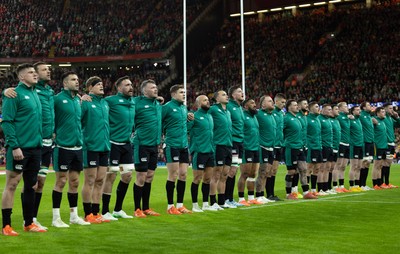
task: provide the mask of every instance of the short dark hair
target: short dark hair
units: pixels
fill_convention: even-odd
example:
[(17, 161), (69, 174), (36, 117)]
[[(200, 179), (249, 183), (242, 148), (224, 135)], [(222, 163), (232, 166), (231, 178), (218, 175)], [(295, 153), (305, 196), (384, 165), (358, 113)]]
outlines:
[(228, 94), (229, 98), (234, 98), (232, 97), (234, 92), (238, 89), (242, 87), (239, 85), (233, 85), (235, 86), (231, 86), (228, 90)]
[(307, 101), (307, 99), (303, 98), (299, 98), (297, 101), (298, 105), (299, 104), (303, 101)]
[(360, 107), (362, 110), (366, 107), (367, 103), (368, 103), (370, 102), (365, 101), (361, 103), (360, 106)]
[(279, 99), (286, 99), (286, 96), (282, 93), (277, 93), (274, 98), (274, 100)]
[[(310, 108), (315, 105), (319, 103), (315, 101), (313, 101), (309, 103), (309, 106)], [(299, 102), (298, 101), (298, 103), (299, 103)]]
[(381, 111), (386, 109), (383, 107), (377, 107), (375, 110), (375, 113), (376, 115)]
[(260, 108), (264, 100), (268, 97), (271, 97), (268, 95), (264, 95), (260, 97), (260, 102), (259, 100)]
[(332, 105), (327, 103), (325, 104), (324, 105), (323, 103), (322, 108), (325, 108), (329, 106), (332, 107)]
[(103, 81), (102, 80), (100, 77), (96, 76), (91, 76), (93, 77), (89, 77), (86, 82), (86, 87), (88, 90), (89, 86), (94, 86), (99, 83)]
[(216, 100), (220, 91), (225, 91), (221, 89), (220, 89), (216, 91), (215, 91), (213, 95), (213, 99), (215, 103), (216, 101)]
[(44, 62), (39, 61), (39, 62), (34, 63), (33, 66), (35, 70), (36, 71), (37, 71), (40, 65), (48, 65)]
[(242, 103), (243, 107), (250, 101), (254, 101), (254, 99), (250, 98), (246, 98)]
[(115, 83), (115, 86), (116, 88), (119, 87), (119, 86), (122, 82), (123, 81), (130, 78), (128, 77), (130, 76), (125, 76), (118, 78)]
[(386, 108), (387, 107), (392, 105), (393, 104), (386, 102), (388, 103), (384, 103), (382, 107)]
[(184, 87), (183, 85), (177, 84), (172, 86), (171, 86), (170, 90), (170, 94), (176, 93), (179, 89), (183, 89)]
[(142, 81), (142, 82), (140, 86), (141, 93), (143, 94), (143, 92), (144, 88), (148, 85), (147, 84), (151, 83), (152, 84), (156, 84), (156, 83), (155, 81), (151, 79), (149, 79)]
[(361, 107), (358, 105), (354, 105), (356, 106), (351, 107), (350, 112), (352, 115), (355, 109)]
[(289, 99), (289, 101), (288, 99), (285, 106), (288, 111), (289, 106), (294, 102), (295, 102), (297, 101), (293, 99)]
[(18, 76), (20, 72), (26, 69), (30, 68), (34, 68), (34, 66), (32, 64), (28, 63), (23, 63), (19, 65), (18, 65), (16, 69), (16, 73)]
[(77, 75), (77, 73), (73, 71), (66, 71), (68, 72), (64, 72), (61, 77), (61, 81), (63, 82), (69, 75)]

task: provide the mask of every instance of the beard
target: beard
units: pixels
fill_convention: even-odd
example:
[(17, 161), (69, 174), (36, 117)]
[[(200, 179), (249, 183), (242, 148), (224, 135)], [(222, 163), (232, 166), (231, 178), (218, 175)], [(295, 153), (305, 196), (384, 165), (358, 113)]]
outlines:
[(202, 105), (201, 108), (202, 109), (206, 111), (208, 111), (210, 107), (209, 105)]
[(248, 112), (253, 116), (257, 114), (258, 113), (257, 109), (248, 109)]

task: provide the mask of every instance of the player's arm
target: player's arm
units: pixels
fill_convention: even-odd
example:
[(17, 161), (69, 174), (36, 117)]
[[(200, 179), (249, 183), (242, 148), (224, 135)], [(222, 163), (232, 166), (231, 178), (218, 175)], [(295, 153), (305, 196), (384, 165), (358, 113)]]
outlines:
[(22, 160), (24, 157), (16, 136), (15, 121), (15, 119), (17, 111), (17, 105), (18, 99), (16, 98), (11, 98), (5, 97), (3, 100), (3, 117), (2, 126), (5, 137), (6, 143), (11, 150), (12, 148), (12, 153), (15, 160)]

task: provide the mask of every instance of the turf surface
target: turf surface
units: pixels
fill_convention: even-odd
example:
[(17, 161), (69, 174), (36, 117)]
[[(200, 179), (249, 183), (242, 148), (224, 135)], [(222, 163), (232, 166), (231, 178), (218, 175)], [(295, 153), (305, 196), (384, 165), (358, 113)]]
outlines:
[[(399, 253), (400, 246), (399, 233), (400, 189), (396, 189), (332, 195), (314, 200), (285, 201), (265, 205), (188, 215), (174, 216), (166, 214), (166, 196), (165, 191), (166, 169), (157, 169), (153, 186), (150, 205), (153, 209), (162, 213), (161, 217), (150, 217), (143, 219), (122, 219), (118, 221), (99, 225), (81, 226), (72, 225), (69, 229), (57, 229), (51, 227), (51, 191), (54, 184), (54, 174), (48, 174), (38, 218), (43, 225), (49, 226), (48, 233), (26, 233), (22, 231), (21, 204), (19, 194), (22, 184), (18, 187), (12, 219), (14, 229), (21, 234), (17, 237), (0, 236), (0, 253), (244, 253), (248, 252), (261, 253), (380, 253)], [(277, 195), (284, 198), (284, 180), (285, 169), (281, 166), (277, 178)], [(122, 208), (129, 214), (133, 213), (132, 183)], [(391, 180), (393, 184), (400, 185), (400, 165), (392, 165)], [(64, 193), (61, 209), (63, 221), (68, 222), (69, 212), (66, 194)], [(186, 187), (185, 204), (190, 208), (190, 192), (191, 170), (189, 170), (189, 179)], [(5, 175), (0, 175), (0, 189), (3, 190), (5, 183)], [(79, 215), (83, 215), (80, 195), (79, 200)], [(115, 196), (113, 194), (110, 207), (112, 209), (115, 202)], [(201, 190), (198, 195), (201, 201)]]

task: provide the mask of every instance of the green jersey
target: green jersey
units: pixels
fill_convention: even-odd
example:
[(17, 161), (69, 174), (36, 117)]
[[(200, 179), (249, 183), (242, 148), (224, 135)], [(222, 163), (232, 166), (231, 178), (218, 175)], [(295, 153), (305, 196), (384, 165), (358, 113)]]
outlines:
[(333, 132), (332, 121), (330, 117), (320, 114), (318, 117), (319, 120), (321, 125), (321, 135), (322, 147), (333, 148)]
[(364, 145), (364, 141), (362, 125), (358, 116), (354, 117), (356, 118), (350, 120), (350, 143), (352, 146), (356, 146), (363, 147)]
[(382, 119), (378, 117), (375, 117), (375, 119), (379, 122), (376, 124), (374, 124), (374, 141), (376, 149), (387, 149), (388, 147), (387, 126), (386, 128), (385, 122), (385, 118)]
[(84, 145), (84, 149), (95, 152), (101, 152), (110, 151), (110, 138), (109, 115), (109, 107), (106, 101), (100, 96), (89, 94), (92, 98), (92, 102), (86, 101), (82, 101), (82, 126)]
[(197, 152), (198, 153), (209, 153), (214, 152), (213, 137), (213, 127), (214, 129), (213, 119), (210, 114), (206, 111), (200, 108), (194, 114), (194, 119), (195, 120), (188, 122), (188, 129), (190, 136), (190, 145), (189, 149), (191, 153)]
[(307, 134), (307, 147), (308, 149), (317, 150), (321, 150), (322, 148), (321, 133), (321, 124), (319, 120), (318, 116), (319, 115), (310, 113), (307, 117), (307, 130), (306, 128)]
[(259, 141), (261, 146), (268, 148), (273, 148), (276, 137), (277, 128), (275, 119), (272, 114), (272, 112), (269, 112), (265, 110), (260, 110), (256, 116), (257, 119), (259, 124), (259, 129), (260, 139)]
[(274, 147), (278, 148), (283, 147), (284, 143), (283, 129), (284, 125), (284, 113), (281, 109), (276, 106), (272, 112), (272, 114), (275, 120), (277, 128), (276, 131), (276, 138), (274, 142)]
[(162, 107), (162, 128), (165, 135), (165, 145), (175, 148), (185, 148), (188, 146), (187, 135), (187, 110), (184, 104), (173, 99)]
[(34, 87), (29, 87), (20, 81), (15, 90), (17, 94), (16, 98), (11, 98), (3, 97), (2, 116), (3, 117), (2, 126), (5, 137), (6, 148), (7, 147), (13, 150), (19, 148), (36, 148), (42, 146), (42, 109), (40, 101)]
[(259, 138), (259, 125), (256, 117), (248, 111), (244, 111), (244, 140), (243, 144), (244, 150), (253, 151), (257, 151), (260, 149)]
[(303, 144), (302, 129), (302, 125), (299, 119), (293, 114), (289, 112), (284, 116), (284, 123), (283, 121), (284, 126), (283, 128), (284, 142), (284, 146), (287, 148), (297, 149), (301, 149), (305, 146)]
[(115, 95), (109, 96), (104, 99), (107, 103), (109, 108), (109, 115), (110, 137), (110, 141), (118, 143), (130, 143), (130, 138), (133, 131), (134, 126), (135, 110), (135, 105), (132, 97), (123, 95), (122, 93), (118, 93)]
[(42, 123), (43, 139), (52, 139), (54, 131), (54, 92), (52, 88), (47, 84), (43, 81), (40, 81), (36, 84), (35, 89), (36, 91), (42, 106)]
[(363, 135), (365, 144), (366, 143), (373, 143), (374, 141), (374, 127), (372, 122), (372, 118), (369, 112), (362, 110), (361, 113), (360, 117), (360, 121), (362, 125)]
[(338, 117), (337, 118), (339, 122), (341, 129), (340, 143), (350, 144), (350, 120), (348, 117), (348, 115), (342, 112), (340, 112)]
[(388, 143), (394, 146), (395, 139), (394, 128), (399, 127), (400, 125), (400, 117), (396, 119), (392, 117), (387, 114), (384, 120), (386, 127)]
[(300, 111), (296, 114), (296, 116), (299, 120), (302, 126), (302, 138), (303, 146), (306, 146), (307, 142), (307, 126), (308, 122), (307, 120), (307, 116), (304, 112)]
[(243, 143), (244, 134), (243, 130), (244, 126), (244, 116), (242, 108), (235, 100), (230, 99), (228, 104), (227, 105), (227, 109), (230, 113), (231, 114), (232, 128), (232, 138), (233, 142)]
[(135, 145), (146, 146), (155, 146), (159, 145), (161, 140), (162, 116), (162, 107), (158, 101), (154, 98), (150, 98), (143, 96), (139, 96), (134, 98), (135, 106), (135, 131), (133, 141)]
[(83, 143), (82, 139), (81, 116), (81, 110), (80, 99), (76, 96), (71, 96), (71, 91), (67, 90), (63, 90), (58, 94), (54, 97), (55, 119), (55, 124), (56, 144), (61, 147), (80, 147)]
[(341, 127), (339, 122), (337, 118), (331, 118), (332, 129), (333, 139), (333, 150), (334, 150), (338, 151), (339, 149), (340, 142), (341, 138)]
[(232, 125), (231, 116), (229, 111), (222, 108), (221, 104), (214, 104), (216, 105), (211, 106), (208, 113), (213, 117), (214, 127), (214, 145), (222, 145), (232, 147)]

